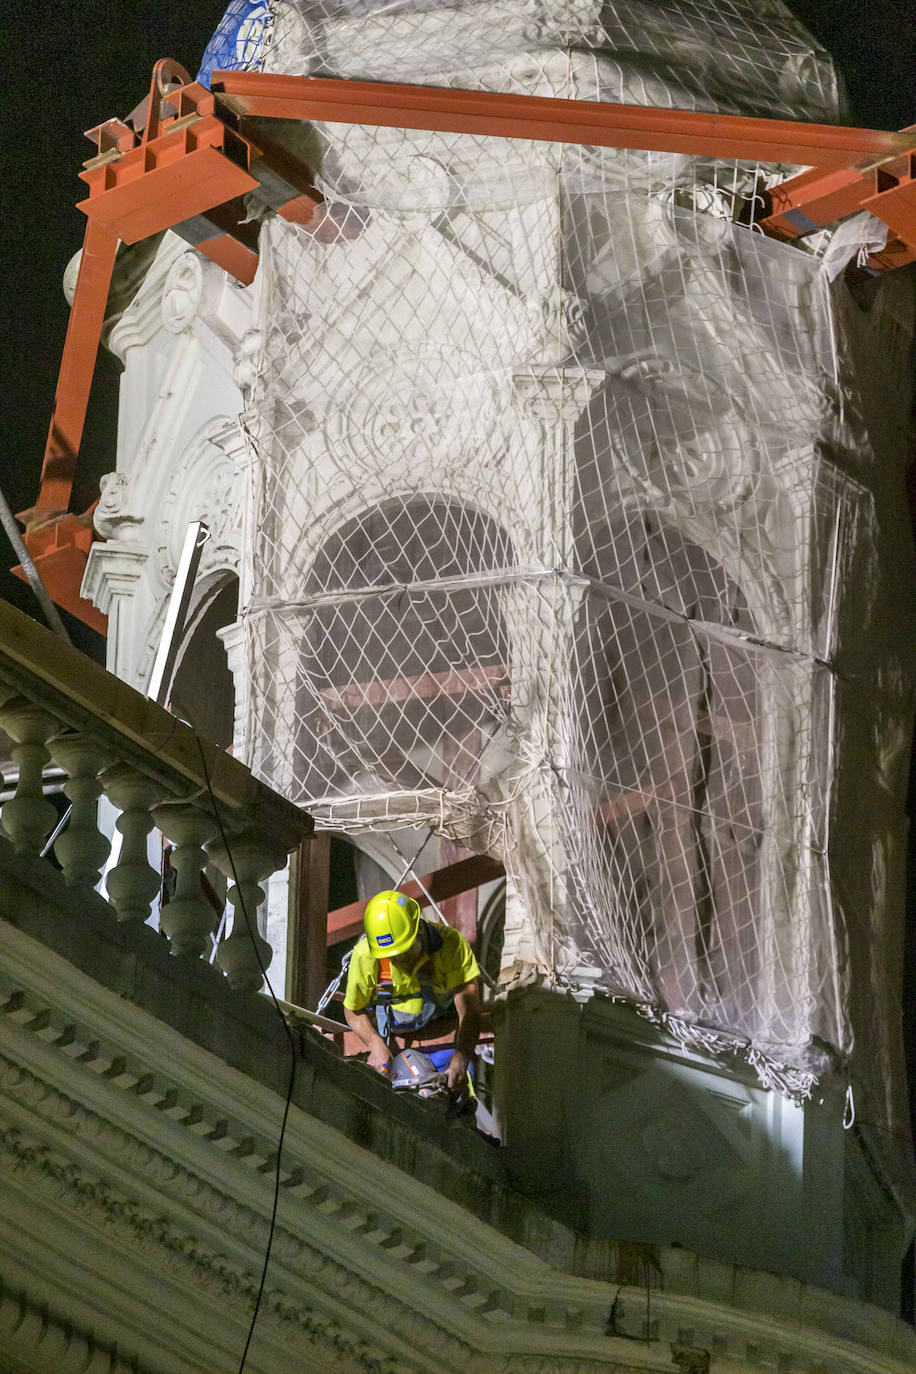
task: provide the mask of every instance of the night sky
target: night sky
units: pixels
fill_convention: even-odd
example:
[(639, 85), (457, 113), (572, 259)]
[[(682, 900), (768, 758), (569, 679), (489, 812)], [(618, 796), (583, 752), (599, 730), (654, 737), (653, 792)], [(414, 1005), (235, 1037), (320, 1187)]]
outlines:
[[(113, 115), (124, 116), (146, 93), (154, 60), (174, 56), (193, 73), (224, 8), (221, 0), (139, 4), (139, 0), (103, 0), (69, 5), (41, 0), (36, 5), (6, 5), (0, 25), (0, 49), (5, 59), (3, 153), (2, 259), (4, 268), (2, 441), (0, 463), (3, 489), (14, 511), (34, 502), (68, 313), (60, 285), (65, 264), (81, 244), (84, 219), (74, 207), (83, 190), (75, 175), (91, 151), (81, 132)], [(899, 128), (916, 122), (916, 36), (912, 0), (790, 0), (790, 7), (833, 54), (850, 96), (851, 122), (870, 127)], [(72, 509), (83, 510), (95, 497), (94, 480), (113, 468), (118, 368), (102, 351)], [(1, 530), (0, 593), (31, 614), (37, 613), (30, 591), (4, 571), (11, 561)], [(103, 647), (99, 637), (65, 616), (79, 646), (99, 657)], [(916, 1000), (916, 966), (910, 980), (910, 1001)]]

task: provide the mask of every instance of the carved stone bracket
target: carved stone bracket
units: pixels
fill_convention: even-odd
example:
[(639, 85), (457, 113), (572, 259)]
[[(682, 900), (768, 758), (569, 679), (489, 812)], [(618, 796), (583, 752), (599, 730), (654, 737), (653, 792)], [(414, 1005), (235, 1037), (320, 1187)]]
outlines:
[[(117, 525), (111, 521), (104, 521), (106, 530), (111, 531), (110, 542), (93, 544), (90, 550), (89, 559), (81, 588), (82, 594), (107, 615), (116, 616), (122, 601), (134, 596), (148, 557), (148, 551), (133, 544), (116, 541)], [(140, 521), (129, 516), (130, 525), (136, 526)]]

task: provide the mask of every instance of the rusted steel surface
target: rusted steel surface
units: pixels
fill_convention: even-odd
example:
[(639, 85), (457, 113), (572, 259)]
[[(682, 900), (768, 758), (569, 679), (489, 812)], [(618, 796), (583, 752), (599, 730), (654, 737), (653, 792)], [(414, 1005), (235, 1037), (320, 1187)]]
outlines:
[(887, 224), (895, 236), (910, 252), (909, 261), (916, 260), (916, 155), (910, 155), (906, 167), (898, 169), (879, 167), (875, 173), (875, 193), (862, 201), (862, 207)]
[[(70, 513), (50, 521), (37, 529), (23, 536), (41, 578), (53, 602), (103, 636), (107, 631), (107, 617), (79, 593), (93, 538), (91, 518), (93, 508), (81, 516)], [(20, 564), (10, 569), (16, 577), (28, 580)]]
[(134, 243), (258, 188), (258, 182), (237, 159), (243, 155), (233, 143), (228, 156), (230, 141), (241, 142), (217, 119), (211, 116), (175, 133), (166, 133), (151, 143), (137, 147), (116, 160), (81, 174), (90, 186), (90, 196), (77, 204), (91, 221), (103, 222), (127, 243)]

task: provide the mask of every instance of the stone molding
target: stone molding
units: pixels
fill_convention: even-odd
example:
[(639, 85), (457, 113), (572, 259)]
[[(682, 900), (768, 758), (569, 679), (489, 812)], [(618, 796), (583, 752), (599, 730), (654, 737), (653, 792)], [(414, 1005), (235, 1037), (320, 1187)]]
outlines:
[[(147, 550), (113, 538), (108, 542), (94, 542), (90, 549), (89, 558), (80, 593), (87, 597), (105, 614), (110, 614), (118, 599), (132, 597), (142, 576), (148, 556)], [(136, 523), (136, 517), (127, 517), (131, 522)]]
[[(396, 1327), (420, 1370), (467, 1369), (480, 1374), (670, 1368), (674, 1345), (727, 1352), (732, 1368), (745, 1368), (758, 1358), (815, 1374), (902, 1374), (906, 1361), (864, 1346), (885, 1344), (894, 1323), (885, 1314), (766, 1275), (743, 1279), (750, 1300), (742, 1301), (740, 1280), (728, 1265), (706, 1265), (718, 1297), (676, 1291), (678, 1282), (704, 1263), (686, 1252), (664, 1252), (657, 1275), (668, 1291), (654, 1287), (652, 1265), (626, 1266), (626, 1247), (611, 1247), (602, 1269), (622, 1282), (579, 1277), (560, 1268), (569, 1233), (546, 1217), (532, 1223), (526, 1248), (304, 1112), (293, 1109), (282, 1177), (283, 1202), (269, 1281), (267, 1334), (284, 1344), (300, 1331), (346, 1351), (346, 1361), (316, 1367), (366, 1370), (359, 1333)], [(7, 1116), (19, 1112), (1, 1138), (29, 1185), (100, 1227), (121, 1246), (150, 1245), (149, 1263), (168, 1274), (176, 1263), (195, 1286), (202, 1268), (212, 1300), (236, 1306), (251, 1290), (269, 1213), (274, 1152), (263, 1122), (278, 1120), (278, 1096), (77, 972), (47, 950), (40, 966), (28, 958), (29, 937), (3, 926), (7, 956), (0, 1019), (6, 1028), (7, 1052), (2, 1070)], [(849, 1340), (816, 1328), (821, 1309), (841, 1319)], [(400, 1369), (412, 1369), (404, 1350), (390, 1349)], [(326, 1315), (337, 1298), (344, 1302), (345, 1319)], [(615, 1332), (608, 1333), (608, 1312), (616, 1300)], [(652, 1305), (648, 1339), (643, 1329), (648, 1302)], [(769, 1312), (759, 1296), (772, 1287)], [(319, 1072), (306, 1061), (303, 1075)]]
[(42, 1361), (41, 1368), (59, 1374), (154, 1374), (149, 1366), (98, 1340), (91, 1330), (81, 1329), (68, 1317), (60, 1317), (50, 1312), (45, 1304), (32, 1301), (27, 1294), (6, 1283), (0, 1277), (0, 1341), (7, 1355), (26, 1360), (36, 1357)]
[(165, 590), (171, 588), (189, 520), (200, 518), (207, 523), (210, 536), (202, 552), (199, 579), (218, 569), (237, 570), (239, 562), (244, 491), (244, 477), (247, 455), (244, 439), (235, 418), (217, 417), (192, 438), (186, 446), (182, 462), (174, 469), (167, 488), (161, 496), (157, 527), (160, 541), (154, 553), (153, 568), (158, 581)]
[[(180, 1227), (156, 1210), (138, 1205), (131, 1197), (113, 1188), (102, 1176), (80, 1168), (15, 1127), (0, 1128), (0, 1158), (9, 1177), (26, 1184), (31, 1192), (51, 1198), (56, 1206), (75, 1213), (88, 1225), (104, 1230), (109, 1242), (146, 1256), (162, 1273), (189, 1284), (218, 1303), (229, 1301), (237, 1310), (252, 1310), (258, 1287), (257, 1267), (234, 1264), (199, 1235)], [(313, 1311), (273, 1287), (265, 1296), (258, 1320), (288, 1342), (304, 1340), (320, 1349), (327, 1368), (376, 1374), (395, 1374), (394, 1361), (378, 1358), (367, 1345), (348, 1338), (337, 1324), (320, 1320)], [(306, 1263), (298, 1272), (331, 1285), (350, 1276), (330, 1274), (320, 1255), (302, 1245), (297, 1259)], [(5, 1060), (0, 1067), (0, 1083), (13, 1094), (25, 1084), (34, 1089), (38, 1081), (22, 1075), (17, 1083), (15, 1066)], [(217, 1211), (222, 1225), (227, 1225), (225, 1199), (200, 1184), (199, 1207)], [(80, 1110), (72, 1101), (54, 1094), (47, 1104), (63, 1117)], [(250, 1239), (263, 1245), (263, 1223), (259, 1224)], [(99, 1148), (111, 1141), (111, 1131), (99, 1132)], [(84, 1119), (89, 1127), (96, 1124), (89, 1113)]]

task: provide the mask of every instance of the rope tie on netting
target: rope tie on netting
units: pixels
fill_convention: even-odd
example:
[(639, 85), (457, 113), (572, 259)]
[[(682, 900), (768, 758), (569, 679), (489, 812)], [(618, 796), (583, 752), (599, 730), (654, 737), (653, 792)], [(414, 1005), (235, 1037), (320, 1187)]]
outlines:
[(855, 1105), (852, 1085), (848, 1084), (846, 1090), (844, 1102), (843, 1123), (844, 1130), (850, 1130), (855, 1122), (856, 1116)]

